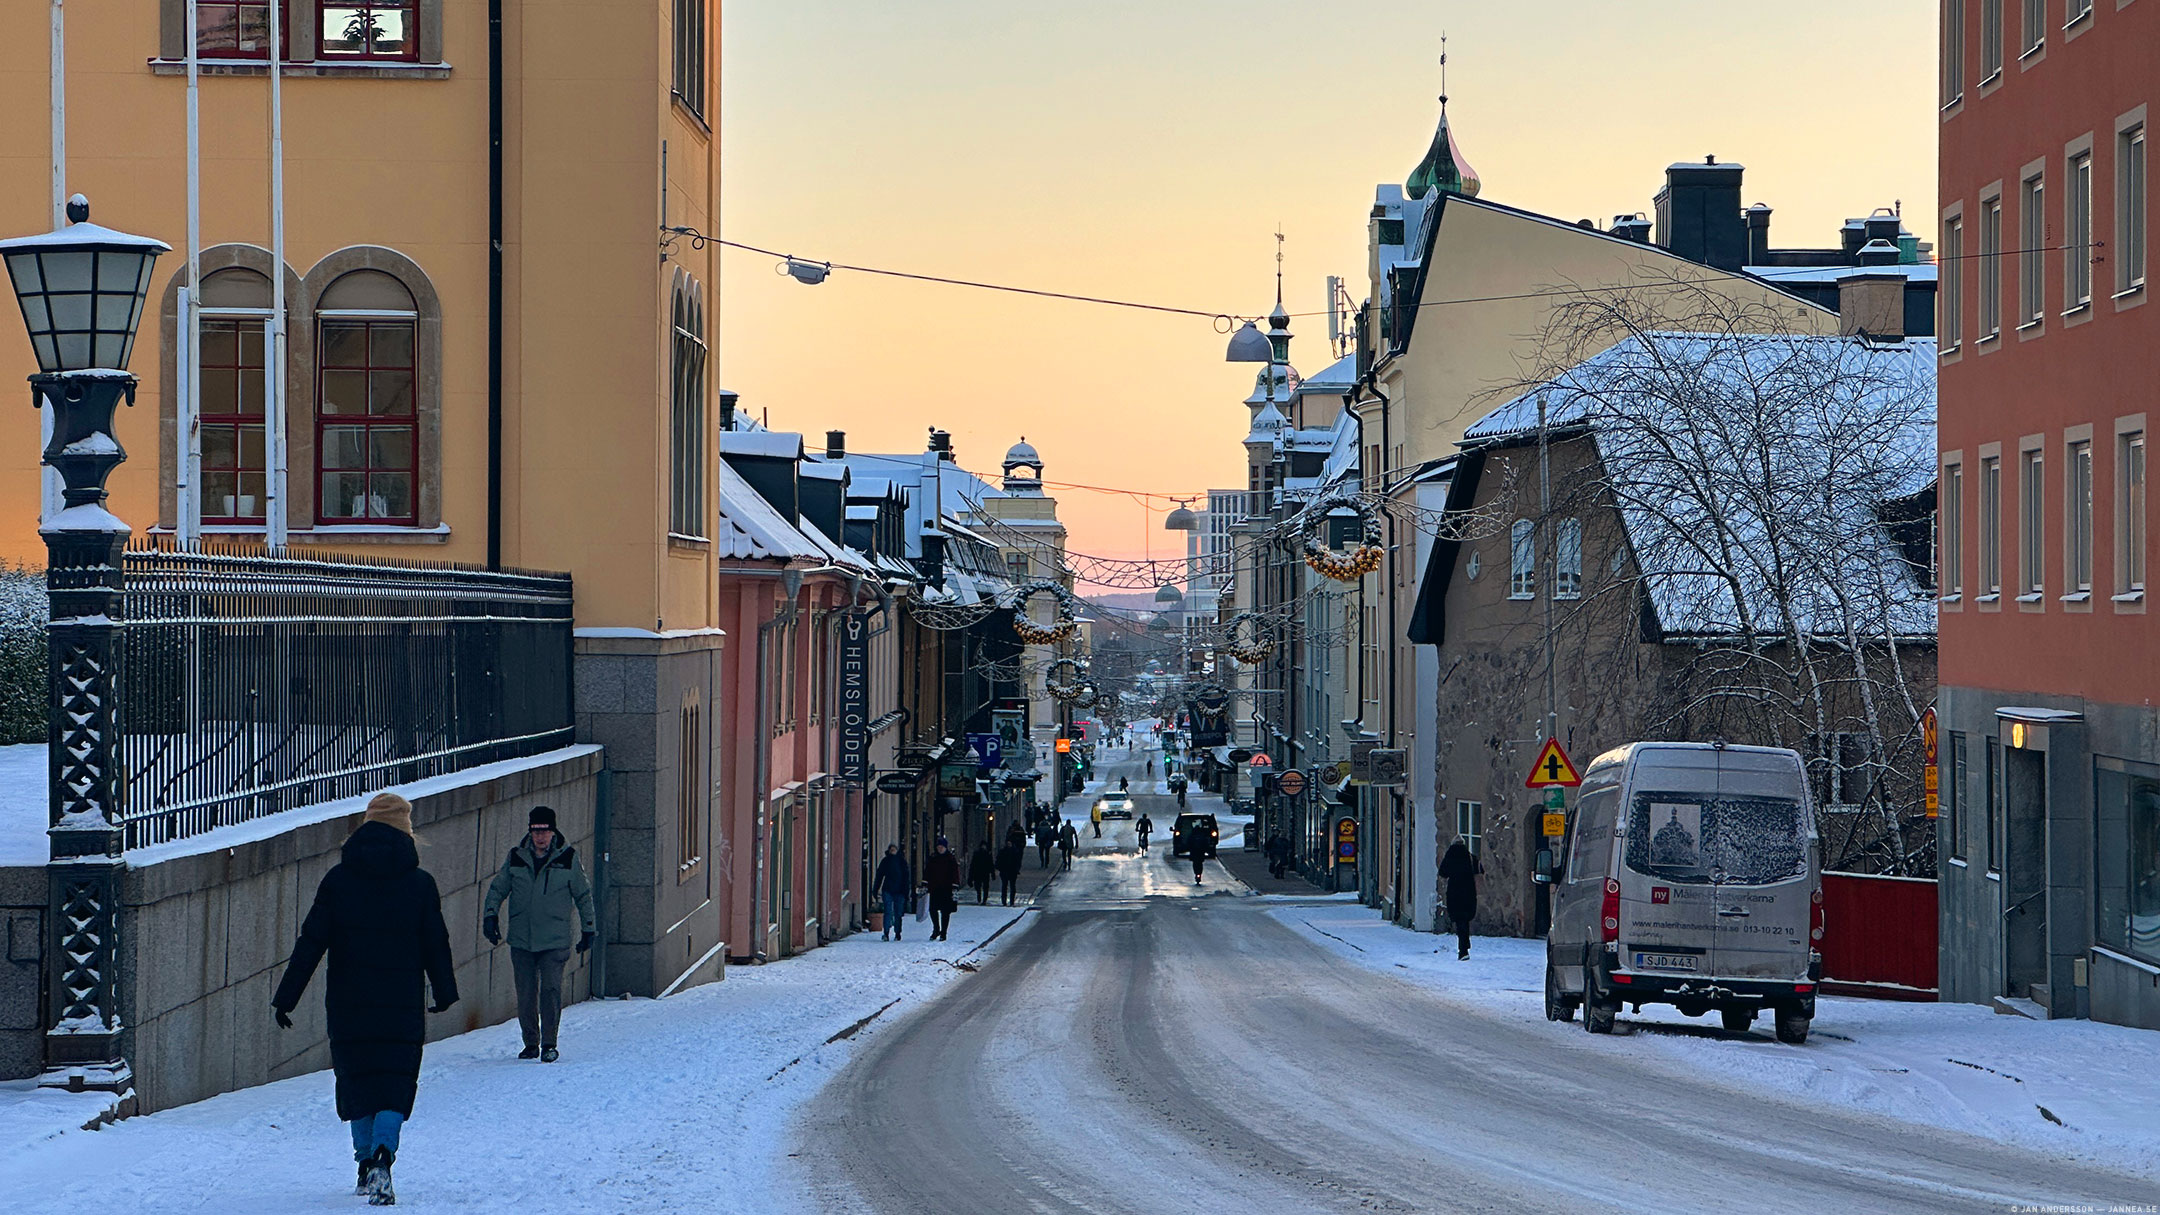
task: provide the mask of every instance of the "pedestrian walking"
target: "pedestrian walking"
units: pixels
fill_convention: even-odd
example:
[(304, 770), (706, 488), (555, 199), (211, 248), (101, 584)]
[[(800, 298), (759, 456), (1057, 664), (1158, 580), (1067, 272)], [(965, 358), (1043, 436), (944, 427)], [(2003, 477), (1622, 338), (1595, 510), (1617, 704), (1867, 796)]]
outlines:
[(1453, 921), (1458, 941), (1459, 959), (1467, 959), (1470, 949), (1470, 925), (1476, 914), (1476, 877), (1482, 873), (1482, 864), (1460, 838), (1452, 843), (1440, 862), (1438, 874), (1446, 883), (1444, 902), (1448, 916)]
[(1037, 826), (1036, 838), (1039, 854), (1039, 868), (1047, 868), (1050, 853), (1057, 840), (1057, 835), (1047, 818)]
[(1284, 877), (1292, 861), (1293, 847), (1290, 841), (1278, 830), (1270, 837), (1265, 846), (1265, 853), (1269, 861), (1269, 871), (1271, 876), (1279, 879)]
[(378, 1206), (396, 1203), (391, 1174), (403, 1124), (412, 1116), (425, 1036), (424, 1012), (443, 1013), (459, 999), (437, 883), (420, 865), (409, 803), (397, 794), (380, 793), (369, 803), (363, 821), (342, 846), (340, 859), (321, 880), (272, 1001), (276, 1023), (286, 1029), (319, 963), (330, 959), (325, 1000), (338, 1118), (349, 1123), (357, 1168), (356, 1191)]
[(872, 897), (881, 899), (884, 929), (881, 939), (897, 940), (902, 938), (903, 918), (906, 913), (908, 898), (913, 888), (913, 877), (911, 869), (896, 843), (890, 844), (874, 876), (871, 893)]
[(995, 859), (990, 847), (989, 841), (985, 839), (979, 843), (970, 860), (968, 876), (969, 884), (978, 896), (978, 905), (987, 905), (990, 882), (996, 867)]
[(1003, 906), (1013, 906), (1017, 898), (1017, 880), (1024, 861), (1025, 846), (1019, 833), (1009, 834), (1006, 843), (997, 855), (997, 868), (1001, 881), (1001, 897)]
[(1187, 833), (1187, 850), (1193, 865), (1195, 884), (1204, 882), (1204, 865), (1212, 850), (1205, 831), (1200, 825), (1194, 825)]
[(592, 947), (595, 925), (594, 902), (589, 882), (578, 864), (574, 848), (561, 838), (554, 809), (543, 804), (530, 811), (527, 836), (510, 850), (489, 888), (482, 905), (482, 932), (492, 947), (503, 942), (498, 913), (506, 899), (510, 906), (508, 935), (523, 1046), (518, 1058), (556, 1062), (564, 969), (574, 950), (581, 955)]
[(1135, 827), (1140, 852), (1144, 854), (1148, 851), (1149, 843), (1149, 838), (1154, 829), (1151, 818), (1143, 812)]
[(1098, 802), (1091, 809), (1091, 819), (1094, 838), (1100, 838), (1102, 834), (1102, 805)]
[(934, 848), (933, 855), (926, 861), (924, 875), (928, 896), (932, 940), (947, 940), (951, 917), (957, 906), (955, 892), (961, 881), (961, 872), (957, 857), (951, 852), (944, 838), (940, 837)]
[(1070, 868), (1073, 855), (1077, 848), (1078, 833), (1070, 821), (1065, 821), (1059, 834), (1059, 845), (1062, 858), (1061, 871)]

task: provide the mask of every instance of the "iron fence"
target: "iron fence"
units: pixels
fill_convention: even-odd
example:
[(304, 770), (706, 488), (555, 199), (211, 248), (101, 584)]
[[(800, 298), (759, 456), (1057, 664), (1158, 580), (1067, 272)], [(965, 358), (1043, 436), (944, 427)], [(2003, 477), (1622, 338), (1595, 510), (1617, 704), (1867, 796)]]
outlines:
[(125, 553), (120, 712), (125, 846), (136, 849), (307, 805), (560, 747), (572, 741), (572, 587), (569, 575), (236, 552), (198, 552), (140, 548)]

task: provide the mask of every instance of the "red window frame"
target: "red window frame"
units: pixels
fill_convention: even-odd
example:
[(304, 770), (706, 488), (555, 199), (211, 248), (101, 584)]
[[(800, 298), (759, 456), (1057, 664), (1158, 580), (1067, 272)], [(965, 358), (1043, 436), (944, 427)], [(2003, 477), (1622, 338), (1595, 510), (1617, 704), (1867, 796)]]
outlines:
[[(199, 58), (226, 60), (267, 61), (269, 57), (268, 32), (270, 6), (273, 0), (198, 0), (197, 17), (197, 54)], [(238, 45), (243, 16), (249, 13), (256, 14), (261, 43), (260, 49), (248, 50)], [(280, 40), (289, 47), (289, 8), (281, 8)], [(223, 36), (222, 45), (205, 41)], [(274, 0), (284, 6), (289, 0)]]
[[(318, 524), (370, 524), (413, 526), (417, 521), (419, 482), (417, 390), (418, 326), (414, 317), (324, 317), (319, 321), (316, 396), (316, 517)], [(362, 506), (375, 497), (377, 479), (405, 478), (405, 512), (398, 514), (336, 514), (331, 511), (331, 478), (362, 476)], [(345, 432), (357, 432), (359, 462), (331, 464), (333, 438), (345, 439)], [(359, 359), (338, 356), (333, 330), (359, 331)], [(341, 394), (363, 391), (365, 401), (331, 401), (333, 386)], [(393, 354), (397, 334), (403, 334), (404, 355)], [(405, 431), (402, 444), (391, 432)]]
[[(264, 366), (267, 318), (203, 318), (199, 395), (199, 422), (203, 454), (200, 476), (201, 519), (204, 523), (234, 525), (263, 524), (267, 499)], [(256, 506), (251, 514), (239, 508), (251, 485)], [(233, 510), (224, 511), (228, 477)], [(254, 431), (254, 451), (249, 452), (248, 431)]]
[[(420, 0), (318, 0), (318, 45), (320, 58), (325, 60), (414, 61), (418, 60), (418, 38), (420, 19)], [(359, 20), (393, 14), (402, 18), (405, 42), (401, 49), (386, 52), (374, 49), (372, 36), (368, 39), (369, 47), (360, 50), (332, 49), (334, 32), (339, 42), (347, 41), (343, 36)]]

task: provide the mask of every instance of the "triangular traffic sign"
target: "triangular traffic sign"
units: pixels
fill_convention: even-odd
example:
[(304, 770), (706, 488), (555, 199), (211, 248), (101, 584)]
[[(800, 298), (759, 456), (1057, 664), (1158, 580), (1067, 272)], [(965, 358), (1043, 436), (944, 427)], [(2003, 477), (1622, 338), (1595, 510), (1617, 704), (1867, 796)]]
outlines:
[(1525, 782), (1526, 788), (1573, 787), (1581, 784), (1580, 775), (1556, 739), (1548, 739), (1539, 753)]

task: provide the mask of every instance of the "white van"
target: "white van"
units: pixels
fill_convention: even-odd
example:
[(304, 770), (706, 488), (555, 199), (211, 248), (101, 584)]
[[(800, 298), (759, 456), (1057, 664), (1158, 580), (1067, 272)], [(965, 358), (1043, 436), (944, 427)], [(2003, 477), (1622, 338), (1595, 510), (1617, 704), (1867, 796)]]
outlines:
[(1779, 1041), (1804, 1043), (1814, 1011), (1823, 926), (1819, 844), (1803, 760), (1792, 750), (1705, 743), (1634, 743), (1598, 755), (1585, 772), (1558, 861), (1539, 876), (1553, 887), (1544, 1001), (1549, 1020), (1569, 1020), (1579, 1006), (1590, 1033), (1610, 1033), (1621, 1005), (1670, 1004), (1689, 1017), (1717, 1010), (1727, 1030), (1745, 1031), (1764, 1008), (1772, 1011)]

